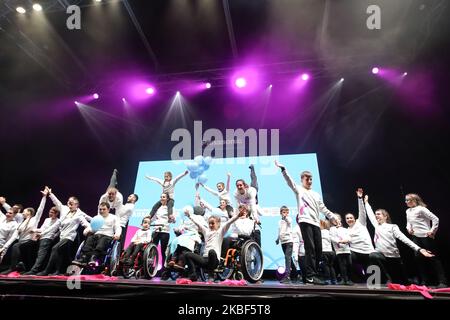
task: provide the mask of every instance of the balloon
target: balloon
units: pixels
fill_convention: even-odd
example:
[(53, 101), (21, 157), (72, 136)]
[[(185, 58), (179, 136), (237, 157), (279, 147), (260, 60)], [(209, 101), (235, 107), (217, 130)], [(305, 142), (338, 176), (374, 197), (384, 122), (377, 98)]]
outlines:
[(203, 166), (199, 166), (198, 170), (195, 172), (198, 173), (198, 176), (203, 174), (203, 173), (205, 170)]
[(198, 170), (199, 166), (199, 164), (193, 161), (190, 161), (187, 165), (187, 167), (190, 172), (194, 172)]
[(208, 166), (209, 168), (209, 164), (210, 166), (213, 160), (212, 157), (208, 156), (203, 159), (204, 161)]
[(209, 165), (206, 163), (205, 162), (202, 166), (204, 169), (204, 171), (208, 170), (210, 166), (211, 165)]
[(105, 220), (102, 215), (97, 215), (92, 219), (90, 223), (90, 227), (94, 233), (98, 231), (103, 225), (105, 221)]
[(200, 174), (196, 171), (192, 171), (191, 173), (190, 171), (190, 176), (192, 179), (196, 179)]
[(196, 156), (194, 159), (195, 162), (199, 165), (201, 165), (203, 161), (203, 156), (199, 155), (200, 156)]
[(207, 174), (202, 174), (198, 177), (197, 181), (200, 183), (204, 184), (206, 183), (208, 179), (206, 175)]

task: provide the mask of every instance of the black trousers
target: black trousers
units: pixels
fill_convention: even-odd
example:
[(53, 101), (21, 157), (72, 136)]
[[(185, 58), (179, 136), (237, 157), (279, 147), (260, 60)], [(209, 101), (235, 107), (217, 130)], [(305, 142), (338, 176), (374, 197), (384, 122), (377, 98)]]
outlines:
[(334, 251), (330, 251), (332, 252), (323, 252), (322, 255), (322, 259), (323, 263), (322, 266), (324, 279), (327, 280), (336, 281), (336, 275), (334, 265), (336, 259), (336, 255)]
[(285, 277), (292, 277), (293, 275), (292, 271), (294, 271), (296, 275), (296, 268), (292, 258), (293, 248), (293, 244), (294, 243), (290, 242), (289, 243), (285, 243), (281, 245), (285, 258)]
[(123, 257), (124, 262), (128, 262), (127, 260), (131, 261), (131, 264), (135, 262), (134, 261), (139, 252), (142, 251), (143, 247), (144, 247), (144, 243), (134, 244), (135, 243), (130, 243), (130, 244), (126, 250)]
[(367, 269), (371, 264), (370, 259), (370, 255), (368, 254), (364, 254), (352, 251), (351, 253), (352, 267), (353, 273), (352, 271), (352, 276), (354, 280), (354, 282), (361, 283), (365, 282), (367, 279)]
[[(167, 203), (168, 214), (169, 216), (173, 214), (174, 199), (169, 199)], [(156, 214), (157, 210), (161, 207), (161, 203), (162, 202), (158, 201), (153, 206), (151, 211), (149, 215), (152, 217)]]
[(382, 253), (376, 252), (372, 252), (369, 256), (372, 263), (379, 266), (382, 273), (385, 277), (387, 281), (403, 284), (407, 284), (408, 282), (406, 277), (403, 263), (401, 258), (393, 258), (385, 257)]
[[(415, 255), (415, 259), (417, 266), (419, 270), (420, 278), (421, 282), (426, 283), (430, 283), (432, 279), (429, 278), (433, 273), (437, 279), (438, 283), (446, 285), (447, 281), (444, 269), (442, 263), (438, 257), (438, 256), (431, 258), (424, 257), (423, 255), (416, 251)], [(436, 254), (435, 240), (431, 238), (427, 237), (417, 237), (413, 235), (412, 237), (412, 241), (419, 246)], [(429, 269), (431, 265), (432, 270)]]
[(127, 227), (125, 226), (124, 228), (122, 225), (121, 230), (120, 245), (122, 250), (123, 250), (125, 243), (126, 237), (126, 233)]
[(351, 278), (352, 262), (350, 253), (344, 253), (340, 254), (336, 254), (342, 280), (346, 282), (350, 280)]
[(166, 250), (169, 242), (170, 236), (170, 234), (165, 232), (154, 232), (153, 236), (152, 241), (155, 245), (159, 245), (157, 244), (160, 243), (162, 258), (162, 266), (166, 265), (165, 264), (166, 258)]
[(299, 255), (298, 258), (298, 262), (300, 270), (300, 272), (302, 279), (303, 282), (306, 283), (306, 278), (305, 263), (305, 257)]
[(213, 270), (219, 265), (219, 261), (216, 253), (214, 250), (210, 250), (207, 257), (204, 257), (197, 254), (191, 252), (187, 252), (184, 254), (184, 258), (188, 267), (188, 276), (192, 277), (196, 276), (196, 267), (207, 268), (209, 272)]
[(54, 272), (63, 273), (65, 265), (67, 264), (67, 260), (69, 256), (70, 258), (73, 241), (69, 239), (62, 239), (52, 247), (50, 256), (49, 261), (45, 269), (45, 273), (52, 273)]
[(85, 260), (91, 258), (94, 256), (99, 259), (103, 259), (107, 252), (108, 247), (112, 241), (112, 237), (104, 235), (98, 234), (90, 235), (87, 238), (81, 251), (82, 256)]
[(19, 241), (14, 244), (11, 248), (11, 256), (10, 269), (15, 269), (17, 264), (20, 262), (24, 262), (26, 270), (30, 270), (34, 262), (36, 255), (37, 241), (29, 240), (25, 241)]
[(321, 232), (320, 228), (314, 225), (304, 222), (299, 223), (304, 242), (305, 252), (305, 265), (306, 277), (310, 278), (318, 275), (318, 266), (321, 259), (322, 253), (322, 241)]
[(50, 256), (52, 246), (54, 242), (54, 239), (42, 239), (40, 240), (39, 241), (39, 247), (36, 260), (30, 271), (37, 273), (38, 272), (42, 270), (46, 265)]

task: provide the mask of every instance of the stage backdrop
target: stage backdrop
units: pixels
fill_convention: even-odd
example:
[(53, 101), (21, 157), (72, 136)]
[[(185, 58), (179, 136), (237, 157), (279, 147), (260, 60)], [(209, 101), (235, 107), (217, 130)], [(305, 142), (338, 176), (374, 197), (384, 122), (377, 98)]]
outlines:
[[(297, 206), (294, 193), (288, 186), (279, 170), (274, 164), (275, 159), (285, 166), (297, 184), (300, 184), (300, 172), (306, 170), (311, 171), (314, 177), (313, 182), (313, 189), (322, 195), (318, 164), (316, 154), (297, 154), (289, 155), (236, 158), (214, 159), (209, 169), (205, 172), (208, 178), (206, 185), (216, 190), (216, 182), (226, 182), (227, 172), (231, 173), (230, 191), (232, 199), (232, 204), (235, 208), (233, 194), (236, 190), (235, 183), (236, 179), (243, 179), (250, 185), (250, 175), (249, 165), (254, 164), (258, 180), (259, 189), (258, 194), (259, 205), (263, 214), (261, 218), (262, 228), (262, 247), (264, 255), (264, 269), (273, 270), (280, 266), (284, 266), (284, 257), (282, 252), (281, 245), (276, 246), (275, 241), (277, 237), (278, 223), (280, 219), (279, 208), (283, 205), (290, 207), (290, 214), (294, 222), (297, 211)], [(186, 170), (186, 161), (141, 161), (139, 165), (134, 192), (139, 195), (139, 200), (136, 205), (136, 210), (130, 219), (126, 239), (126, 247), (135, 232), (140, 226), (142, 218), (150, 212), (152, 206), (160, 197), (162, 190), (160, 185), (145, 178), (146, 175), (162, 178), (165, 171), (171, 171), (174, 178)], [(176, 222), (173, 227), (177, 226), (186, 218), (182, 212), (184, 206), (194, 204), (195, 188), (195, 182), (188, 174), (176, 184), (174, 212), (176, 216)], [(200, 196), (213, 206), (218, 206), (218, 199), (200, 186)], [(171, 239), (176, 236), (171, 231)]]

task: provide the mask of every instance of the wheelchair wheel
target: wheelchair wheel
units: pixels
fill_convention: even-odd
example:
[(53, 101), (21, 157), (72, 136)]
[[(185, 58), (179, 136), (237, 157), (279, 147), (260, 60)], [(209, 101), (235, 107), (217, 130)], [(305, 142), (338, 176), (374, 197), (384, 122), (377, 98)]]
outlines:
[(83, 268), (81, 266), (73, 264), (72, 264), (67, 267), (66, 274), (69, 276), (74, 276), (81, 275), (82, 271), (83, 273)]
[(143, 276), (143, 274), (142, 269), (137, 270), (134, 274), (135, 278), (138, 280), (142, 278)]
[(143, 269), (145, 277), (149, 279), (155, 277), (156, 273), (157, 273), (158, 269), (159, 254), (157, 248), (154, 244), (149, 244), (144, 251), (143, 256)]
[(219, 279), (222, 281), (229, 279), (230, 279), (233, 274), (233, 268), (231, 267), (224, 267), (221, 273), (220, 271), (218, 274)]
[(75, 259), (73, 260), (76, 260), (80, 258), (81, 256), (81, 251), (84, 245), (85, 241), (82, 241), (78, 248), (76, 252)]
[(131, 277), (135, 276), (135, 271), (132, 266), (125, 266), (125, 264), (122, 268), (122, 273), (124, 278), (127, 279), (131, 278)]
[(244, 244), (240, 253), (241, 268), (244, 276), (250, 282), (254, 283), (260, 280), (262, 276), (263, 272), (263, 254), (261, 249), (259, 245), (254, 241), (248, 241), (244, 243)]
[(109, 253), (109, 267), (108, 274), (111, 276), (117, 275), (117, 270), (120, 260), (120, 251), (121, 245), (119, 241), (115, 241)]

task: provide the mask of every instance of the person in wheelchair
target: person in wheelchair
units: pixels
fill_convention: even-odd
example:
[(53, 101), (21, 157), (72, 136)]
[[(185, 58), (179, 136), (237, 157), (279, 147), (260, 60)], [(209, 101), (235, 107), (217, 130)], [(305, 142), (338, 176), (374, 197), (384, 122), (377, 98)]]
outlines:
[(127, 266), (132, 266), (139, 252), (143, 250), (145, 244), (151, 242), (152, 238), (152, 232), (150, 228), (151, 220), (149, 216), (143, 218), (141, 225), (142, 228), (136, 231), (136, 232), (132, 238), (130, 243), (125, 252), (121, 260), (122, 263)]
[(185, 220), (184, 223), (177, 228), (174, 228), (174, 232), (177, 237), (172, 242), (170, 246), (170, 258), (168, 264), (169, 267), (179, 271), (184, 271), (186, 262), (183, 255), (187, 252), (195, 252), (195, 248), (199, 246), (202, 242), (200, 235), (200, 230), (193, 221), (206, 227), (208, 227), (204, 218), (205, 213), (205, 209), (199, 205), (194, 207), (186, 206), (183, 211), (188, 211), (191, 216), (192, 220), (190, 219)]
[(203, 254), (203, 256), (190, 252), (185, 253), (184, 257), (187, 265), (188, 265), (188, 277), (193, 281), (197, 281), (196, 267), (206, 267), (212, 276), (214, 270), (219, 264), (219, 259), (221, 251), (221, 248), (224, 236), (232, 224), (246, 213), (243, 211), (233, 217), (225, 223), (221, 225), (219, 216), (211, 216), (208, 220), (208, 228), (194, 220), (188, 210), (185, 210), (185, 215), (196, 224), (204, 236), (205, 242), (205, 248)]
[(104, 219), (103, 226), (97, 231), (94, 234), (90, 226), (84, 230), (84, 235), (88, 235), (83, 247), (81, 250), (81, 255), (79, 259), (75, 261), (78, 264), (87, 264), (85, 263), (94, 264), (97, 260), (101, 260), (105, 257), (108, 248), (112, 240), (119, 240), (121, 235), (120, 218), (117, 216), (109, 213), (110, 206), (106, 201), (99, 204), (99, 213)]
[(227, 251), (239, 238), (244, 239), (254, 239), (255, 221), (249, 217), (250, 211), (246, 205), (242, 204), (238, 206), (239, 218), (235, 221), (231, 227), (231, 233), (229, 237), (225, 237), (222, 245), (222, 249), (221, 256), (226, 258)]

